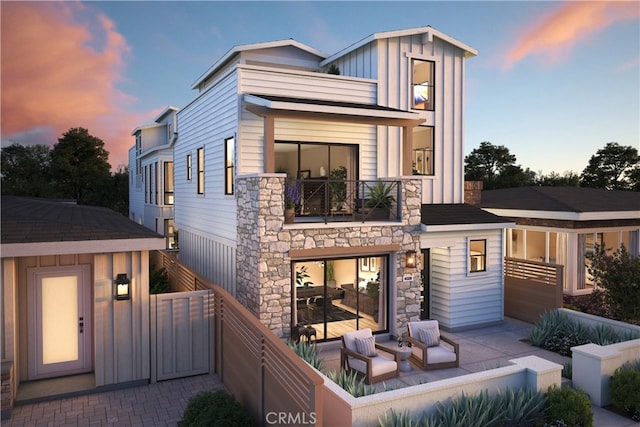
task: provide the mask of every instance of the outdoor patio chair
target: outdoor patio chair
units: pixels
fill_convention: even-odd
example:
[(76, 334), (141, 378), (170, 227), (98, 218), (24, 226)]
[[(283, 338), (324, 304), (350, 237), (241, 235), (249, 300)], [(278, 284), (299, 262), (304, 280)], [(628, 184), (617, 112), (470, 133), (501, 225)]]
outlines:
[(439, 325), (437, 320), (424, 320), (426, 321), (408, 322), (408, 340), (412, 347), (412, 353), (410, 360), (423, 370), (429, 370), (459, 367), (459, 344), (453, 340), (440, 334)]
[[(372, 384), (384, 380), (393, 378), (399, 376), (400, 358), (399, 353), (391, 351), (376, 343), (371, 328), (346, 333), (342, 336), (341, 361), (341, 368), (347, 370), (353, 370), (364, 376), (365, 384)], [(381, 355), (382, 351), (392, 355), (391, 359)]]

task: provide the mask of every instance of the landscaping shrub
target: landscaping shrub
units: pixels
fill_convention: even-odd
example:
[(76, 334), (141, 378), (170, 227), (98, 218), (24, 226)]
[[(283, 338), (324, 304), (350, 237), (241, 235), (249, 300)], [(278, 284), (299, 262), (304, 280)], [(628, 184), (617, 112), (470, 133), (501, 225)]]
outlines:
[(624, 411), (635, 421), (640, 421), (640, 360), (637, 360), (632, 363), (628, 363), (623, 365), (616, 370), (611, 378), (609, 388), (609, 392), (612, 400), (612, 404), (617, 408)]
[(236, 402), (234, 398), (225, 392), (221, 390), (213, 392), (211, 391), (200, 392), (189, 401), (182, 418), (178, 424), (181, 427), (197, 427), (201, 426), (224, 427), (250, 427), (254, 425), (253, 421), (250, 415)]
[(171, 292), (171, 287), (169, 281), (168, 275), (165, 268), (157, 269), (153, 264), (150, 269), (149, 280), (149, 290), (150, 294), (154, 294), (167, 293)]
[(640, 324), (640, 257), (630, 254), (623, 245), (612, 254), (607, 254), (605, 246), (595, 245), (594, 253), (591, 257), (592, 263), (588, 270), (595, 282), (605, 290), (604, 297), (607, 304), (611, 309), (616, 319), (635, 324)]
[[(554, 385), (547, 390), (545, 409), (547, 426), (556, 426), (565, 425), (569, 427), (593, 427), (593, 412), (591, 407), (591, 403), (587, 395), (583, 391), (574, 389), (570, 387), (558, 387)], [(564, 422), (564, 424), (559, 424), (559, 422)]]
[(336, 372), (335, 371), (323, 372), (327, 377), (353, 396), (358, 397), (374, 394), (375, 390), (374, 388), (365, 384), (363, 379), (359, 379), (356, 372), (352, 371), (348, 373), (343, 370)]
[(296, 343), (289, 340), (288, 346), (300, 357), (316, 369), (323, 372), (323, 360), (320, 358), (319, 351), (315, 343), (309, 344), (302, 341)]
[(598, 325), (592, 328), (572, 319), (565, 313), (559, 310), (555, 310), (550, 312), (546, 312), (541, 315), (540, 319), (531, 330), (529, 334), (529, 340), (532, 345), (556, 352), (564, 356), (571, 356), (571, 347), (590, 343), (594, 343), (600, 345), (605, 345), (639, 338), (640, 334), (634, 331), (630, 331), (622, 333), (618, 333), (607, 325)]
[(555, 352), (564, 356), (571, 357), (571, 347), (573, 347), (591, 342), (588, 338), (582, 337), (572, 332), (560, 330), (547, 337), (544, 342), (542, 347), (547, 350)]
[(533, 426), (540, 425), (544, 419), (545, 395), (537, 391), (526, 389), (500, 391), (496, 396), (490, 397), (486, 390), (472, 396), (464, 394), (445, 403), (438, 403), (436, 414), (424, 415), (418, 419), (405, 413), (399, 413), (392, 411), (379, 421), (381, 427), (411, 427), (415, 426), (432, 427), (500, 427)]

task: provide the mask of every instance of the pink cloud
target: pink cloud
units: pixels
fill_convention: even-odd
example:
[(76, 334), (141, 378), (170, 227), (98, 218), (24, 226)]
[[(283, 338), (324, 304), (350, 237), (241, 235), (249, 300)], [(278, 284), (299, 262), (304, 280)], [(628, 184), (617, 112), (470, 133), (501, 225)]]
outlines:
[(113, 22), (103, 14), (96, 14), (80, 3), (54, 2), (3, 2), (1, 4), (1, 126), (2, 140), (28, 144), (38, 143), (52, 146), (62, 134), (72, 127), (85, 127), (93, 135), (103, 140), (110, 155), (110, 162), (114, 168), (128, 162), (127, 151), (133, 143), (130, 131), (150, 115), (135, 114), (126, 110), (136, 99), (120, 90), (115, 85), (123, 80), (125, 66), (130, 49), (124, 37), (118, 33)]
[(562, 59), (575, 45), (616, 22), (637, 19), (640, 15), (640, 4), (636, 2), (601, 2), (571, 1), (562, 4), (550, 14), (522, 29), (516, 39), (515, 45), (507, 52), (504, 61), (504, 68), (509, 69), (522, 59), (532, 55), (541, 55), (545, 57), (546, 62), (556, 63)]

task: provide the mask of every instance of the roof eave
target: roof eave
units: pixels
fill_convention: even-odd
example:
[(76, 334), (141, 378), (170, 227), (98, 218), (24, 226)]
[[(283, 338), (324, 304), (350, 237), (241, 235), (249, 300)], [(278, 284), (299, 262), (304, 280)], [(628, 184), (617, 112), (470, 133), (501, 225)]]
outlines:
[(2, 244), (2, 258), (33, 256), (60, 255), (87, 253), (104, 253), (127, 252), (154, 250), (161, 250), (166, 249), (166, 243), (164, 238), (134, 238), (130, 239), (97, 240), (40, 242), (20, 243)]
[(451, 44), (463, 50), (465, 59), (479, 55), (477, 50), (429, 26), (425, 26), (401, 30), (397, 30), (375, 33), (330, 56), (321, 62), (321, 66), (326, 66), (336, 59), (356, 50), (361, 47), (376, 40), (387, 38), (413, 35), (423, 33), (426, 41), (432, 41), (434, 36)]
[(231, 49), (217, 61), (191, 85), (191, 89), (193, 90), (198, 88), (202, 82), (206, 81), (209, 77), (215, 73), (227, 63), (235, 56), (242, 52), (252, 50), (274, 48), (286, 46), (292, 46), (317, 56), (322, 59), (327, 58), (326, 54), (318, 50), (292, 39), (287, 39), (285, 40), (281, 40), (251, 44), (235, 46)]

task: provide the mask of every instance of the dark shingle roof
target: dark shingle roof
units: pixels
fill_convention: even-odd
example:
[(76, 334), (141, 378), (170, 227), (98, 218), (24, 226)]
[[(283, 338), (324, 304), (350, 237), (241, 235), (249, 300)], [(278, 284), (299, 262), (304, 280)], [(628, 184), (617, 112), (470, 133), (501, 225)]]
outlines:
[(101, 240), (163, 238), (162, 236), (116, 212), (106, 208), (73, 204), (50, 200), (10, 196), (2, 196), (0, 209), (1, 221), (1, 244)]
[(597, 212), (630, 211), (640, 210), (640, 192), (624, 191), (611, 191), (600, 189), (577, 187), (521, 187), (515, 188), (492, 190), (486, 190), (482, 192), (481, 208), (494, 208), (524, 210), (574, 212)]
[(483, 210), (474, 206), (466, 204), (423, 204), (421, 210), (421, 222), (427, 226), (440, 225), (477, 224), (507, 223), (506, 219)]

